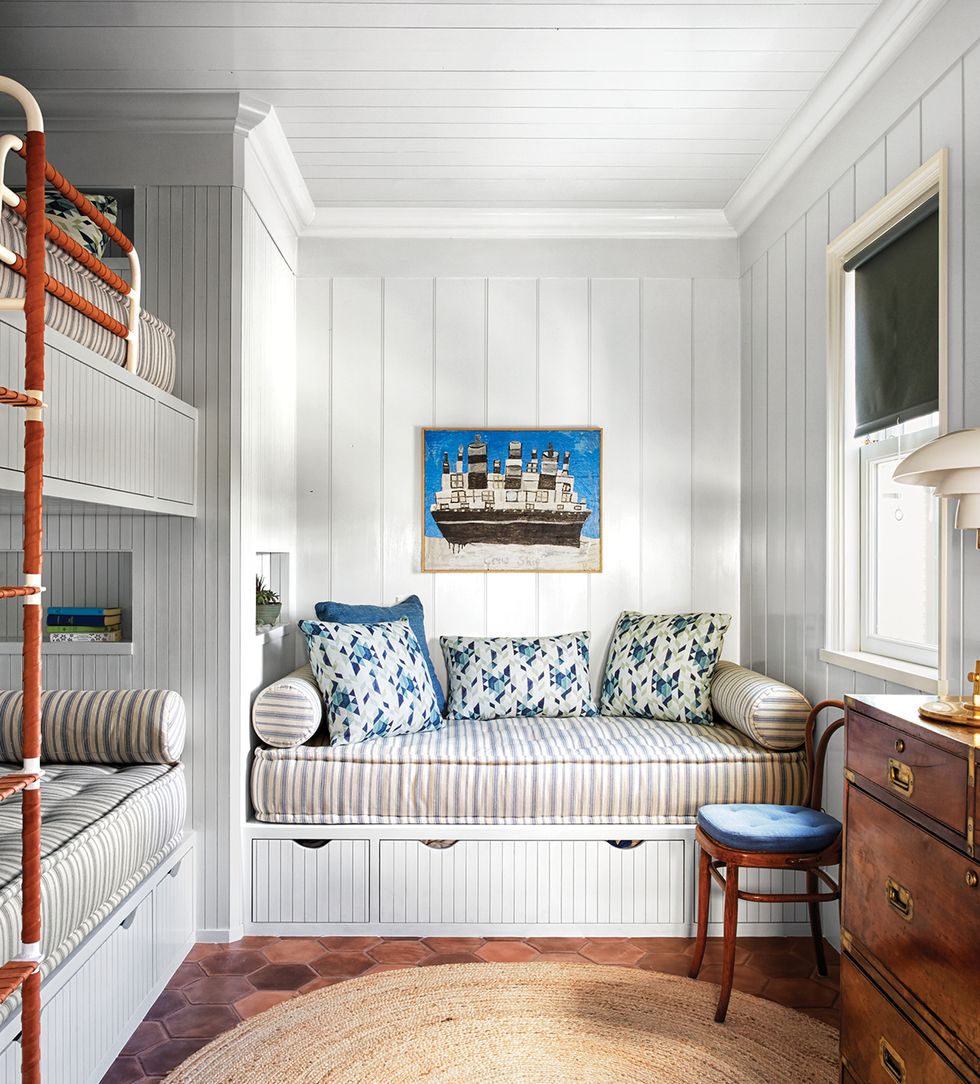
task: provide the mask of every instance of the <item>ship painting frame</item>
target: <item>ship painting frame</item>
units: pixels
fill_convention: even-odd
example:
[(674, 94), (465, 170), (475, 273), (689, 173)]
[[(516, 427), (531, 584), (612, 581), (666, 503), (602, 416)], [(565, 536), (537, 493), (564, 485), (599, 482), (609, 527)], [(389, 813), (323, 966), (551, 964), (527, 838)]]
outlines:
[(487, 426), (422, 427), (421, 434), (421, 572), (602, 572), (603, 530), (603, 428), (596, 426), (536, 426), (513, 427)]

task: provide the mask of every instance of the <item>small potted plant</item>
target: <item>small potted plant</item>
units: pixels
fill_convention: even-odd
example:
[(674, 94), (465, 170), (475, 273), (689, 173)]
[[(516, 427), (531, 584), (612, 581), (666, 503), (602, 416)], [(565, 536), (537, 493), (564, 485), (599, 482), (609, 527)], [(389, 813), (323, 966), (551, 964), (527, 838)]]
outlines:
[(256, 575), (256, 626), (261, 627), (268, 627), (277, 625), (280, 619), (281, 609), (281, 601), (280, 596), (268, 587), (261, 575)]

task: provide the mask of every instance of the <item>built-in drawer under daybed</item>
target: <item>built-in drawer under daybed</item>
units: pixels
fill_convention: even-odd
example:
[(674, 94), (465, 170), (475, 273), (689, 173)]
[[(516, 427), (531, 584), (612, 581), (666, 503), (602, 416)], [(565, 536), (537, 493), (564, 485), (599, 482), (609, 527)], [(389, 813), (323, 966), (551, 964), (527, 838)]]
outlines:
[[(808, 706), (801, 694), (737, 667), (722, 663), (721, 689), (765, 684), (770, 703), (785, 695), (783, 715), (769, 713), (765, 724), (781, 749), (766, 748), (742, 730), (720, 720), (713, 726), (606, 716), (447, 722), (439, 730), (347, 745), (329, 745), (322, 730), (301, 745), (255, 749), (251, 771), (252, 820), (248, 831), (251, 863), (250, 931), (254, 933), (370, 933), (407, 936), (547, 934), (685, 936), (693, 932), (695, 895), (694, 819), (699, 805), (715, 802), (800, 803), (808, 776), (801, 742)], [(804, 905), (741, 904), (745, 933), (803, 933), (807, 929)], [(298, 697), (313, 678), (306, 668), (285, 679)], [(783, 876), (761, 871), (757, 878), (768, 887)], [(279, 682), (278, 712), (287, 705)], [(737, 696), (725, 699), (729, 716)]]

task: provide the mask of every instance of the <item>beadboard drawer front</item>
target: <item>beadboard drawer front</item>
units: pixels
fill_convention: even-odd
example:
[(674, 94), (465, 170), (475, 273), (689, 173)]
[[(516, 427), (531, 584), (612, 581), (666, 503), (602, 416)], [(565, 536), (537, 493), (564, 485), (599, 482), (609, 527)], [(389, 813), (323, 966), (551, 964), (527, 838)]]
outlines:
[(966, 759), (913, 737), (902, 731), (852, 710), (848, 715), (847, 738), (847, 769), (963, 836), (967, 835), (968, 763)]
[(862, 1084), (962, 1084), (963, 1078), (951, 1068), (935, 1049), (853, 963), (845, 956), (841, 961), (841, 987), (842, 1011), (841, 1056)]
[(172, 864), (154, 892), (154, 911), (156, 966), (156, 974), (172, 974), (183, 960), (193, 943), (194, 935), (193, 906), (193, 855), (187, 855)]
[(980, 877), (980, 866), (851, 785), (847, 790), (847, 837), (844, 875), (846, 888), (841, 926), (935, 1016), (976, 1053), (980, 1053), (980, 966), (980, 887), (973, 880)]
[(461, 840), (448, 847), (434, 848), (419, 840), (380, 840), (380, 922), (392, 924), (518, 924), (522, 925), (683, 923), (690, 920), (689, 873), (684, 840), (648, 840), (631, 849), (617, 849), (605, 841)]
[(321, 840), (255, 839), (252, 843), (252, 921), (284, 923), (364, 923), (369, 919), (369, 840)]
[(45, 1079), (63, 1084), (89, 1084), (93, 1067), (101, 1065), (118, 1050), (118, 1037), (128, 1025), (134, 1010), (151, 994), (155, 981), (153, 932), (154, 898), (150, 894), (123, 920), (114, 919), (115, 929), (68, 985), (59, 990), (44, 1007), (42, 1014), (42, 1063)]

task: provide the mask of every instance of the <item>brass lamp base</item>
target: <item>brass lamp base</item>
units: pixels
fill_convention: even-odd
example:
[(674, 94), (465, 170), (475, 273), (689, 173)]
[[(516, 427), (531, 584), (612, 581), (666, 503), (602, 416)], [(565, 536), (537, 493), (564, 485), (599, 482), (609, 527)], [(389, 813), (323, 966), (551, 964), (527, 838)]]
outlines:
[(919, 709), (920, 716), (927, 719), (955, 725), (980, 726), (980, 707), (974, 706), (973, 697), (949, 696), (922, 705)]

